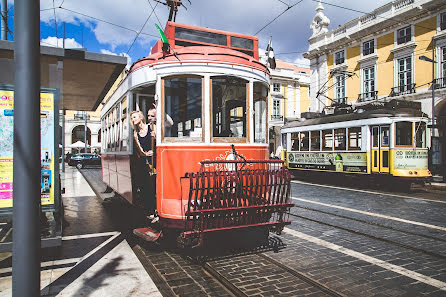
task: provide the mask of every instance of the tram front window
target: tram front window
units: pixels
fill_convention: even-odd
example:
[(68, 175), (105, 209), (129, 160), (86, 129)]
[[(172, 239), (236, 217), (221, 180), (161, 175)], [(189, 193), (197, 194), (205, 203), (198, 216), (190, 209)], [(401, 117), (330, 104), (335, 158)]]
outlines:
[(264, 85), (260, 83), (256, 82), (254, 84), (254, 142), (259, 143), (266, 143), (266, 132), (267, 127), (266, 116), (267, 118), (266, 111), (266, 104), (267, 102), (268, 88)]
[(415, 124), (416, 143), (416, 147), (419, 148), (425, 148), (426, 146), (426, 126), (424, 122), (420, 122)]
[(246, 137), (246, 115), (247, 81), (236, 77), (226, 76), (212, 77), (212, 105), (213, 137), (221, 137), (242, 138)]
[(395, 123), (396, 127), (396, 145), (399, 146), (412, 146), (412, 122), (397, 122)]
[(178, 77), (174, 78), (168, 78), (164, 80), (165, 101), (164, 112), (170, 116), (173, 121), (173, 125), (164, 125), (164, 137), (181, 138), (202, 138), (202, 78), (198, 77)]

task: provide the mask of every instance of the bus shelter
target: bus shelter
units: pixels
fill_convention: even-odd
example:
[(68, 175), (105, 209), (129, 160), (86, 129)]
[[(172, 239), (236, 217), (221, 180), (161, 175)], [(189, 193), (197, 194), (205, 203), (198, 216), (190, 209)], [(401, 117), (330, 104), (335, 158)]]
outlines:
[[(61, 111), (66, 110), (95, 111), (101, 103), (108, 92), (127, 64), (127, 57), (88, 52), (83, 49), (69, 49), (41, 46), (40, 59), (40, 98), (41, 142), (40, 152), (41, 170), (41, 205), (43, 224), (44, 229), (41, 236), (41, 243), (42, 247), (56, 246), (61, 244), (62, 232), (63, 207), (61, 197), (61, 187), (59, 175), (59, 165), (62, 124), (60, 120)], [(1, 40), (0, 45), (0, 97), (0, 223), (0, 252), (12, 250), (12, 221), (13, 189), (12, 184), (21, 180), (13, 180), (12, 170), (14, 159), (22, 156), (13, 156), (14, 78), (14, 42)]]

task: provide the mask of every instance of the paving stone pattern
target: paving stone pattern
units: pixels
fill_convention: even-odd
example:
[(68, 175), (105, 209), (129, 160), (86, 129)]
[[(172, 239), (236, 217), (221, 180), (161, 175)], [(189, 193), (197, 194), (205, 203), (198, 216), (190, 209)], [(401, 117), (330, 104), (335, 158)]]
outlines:
[[(193, 263), (177, 254), (149, 248), (142, 248), (145, 257), (154, 267), (158, 276), (161, 276), (161, 281), (167, 284), (171, 289), (175, 296), (234, 296), (229, 292), (217, 281), (211, 276), (205, 272), (201, 266)], [(160, 286), (159, 282), (156, 286)]]
[(264, 297), (269, 296), (329, 296), (318, 288), (298, 278), (276, 265), (257, 255), (254, 254), (241, 256), (229, 259), (225, 259), (209, 262), (210, 265), (235, 286), (248, 296)]

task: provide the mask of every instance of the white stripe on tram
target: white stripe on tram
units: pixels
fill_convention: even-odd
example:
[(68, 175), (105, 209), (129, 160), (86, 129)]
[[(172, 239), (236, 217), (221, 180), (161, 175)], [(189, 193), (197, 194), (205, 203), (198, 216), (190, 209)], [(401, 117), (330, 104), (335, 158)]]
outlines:
[(291, 229), (289, 228), (285, 228), (284, 231), (291, 235), (330, 249), (358, 259), (381, 267), (394, 272), (413, 279), (424, 283), (429, 285), (446, 291), (446, 283), (421, 274), (404, 268), (387, 262), (343, 247), (326, 241)]
[(436, 200), (421, 198), (414, 197), (401, 195), (396, 194), (384, 193), (372, 191), (356, 189), (340, 187), (336, 186), (327, 185), (297, 181), (293, 180), (295, 181), (291, 181), (292, 183), (310, 185), (329, 188), (344, 190), (350, 191), (357, 192), (387, 196), (399, 198), (406, 199), (420, 200), (429, 202), (442, 203), (446, 204), (446, 201)]
[(424, 223), (398, 218), (370, 212), (344, 207), (323, 203), (295, 197), (293, 195), (292, 199), (305, 202), (319, 205), (334, 208), (343, 210), (362, 214), (377, 217), (386, 219), (405, 223), (415, 225), (422, 226), (427, 228), (440, 230), (442, 231), (446, 231), (445, 227), (438, 226)]

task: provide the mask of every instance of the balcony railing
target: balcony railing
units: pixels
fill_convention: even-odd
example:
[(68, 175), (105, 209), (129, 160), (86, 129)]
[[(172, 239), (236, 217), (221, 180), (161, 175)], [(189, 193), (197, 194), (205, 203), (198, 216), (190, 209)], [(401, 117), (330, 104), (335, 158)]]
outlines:
[[(74, 114), (74, 120), (85, 120), (85, 115), (83, 114)], [(89, 117), (91, 116), (87, 115), (87, 120), (91, 118)]]
[(335, 63), (336, 65), (343, 64), (345, 60), (343, 56), (342, 58), (337, 58), (335, 59)]
[(358, 96), (358, 100), (359, 102), (363, 102), (368, 101), (375, 100), (377, 99), (377, 95), (378, 91), (370, 91), (372, 92), (367, 92), (359, 94)]
[(437, 89), (446, 88), (446, 78), (442, 77), (444, 78), (439, 78), (435, 79), (435, 88)]
[(343, 97), (341, 98), (335, 98), (333, 101), (334, 104), (346, 104), (347, 100), (348, 97)]
[(416, 92), (415, 87), (415, 83), (413, 84), (403, 85), (396, 87), (392, 88), (390, 95), (390, 97), (393, 97), (402, 95), (411, 94)]
[(283, 115), (273, 115), (275, 114), (271, 115), (271, 120), (278, 120), (282, 121), (283, 119)]

